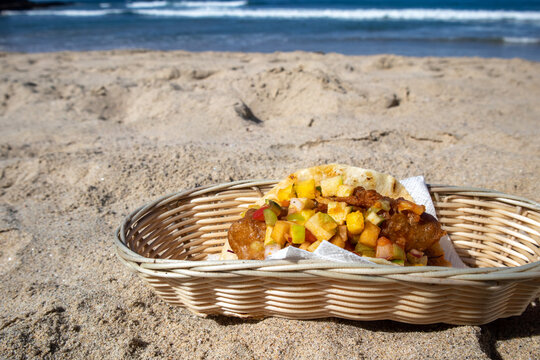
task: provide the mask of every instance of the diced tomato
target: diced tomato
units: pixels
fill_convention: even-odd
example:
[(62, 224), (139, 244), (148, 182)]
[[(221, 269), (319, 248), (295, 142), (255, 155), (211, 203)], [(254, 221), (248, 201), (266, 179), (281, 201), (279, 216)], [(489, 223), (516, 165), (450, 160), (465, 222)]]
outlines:
[(312, 243), (318, 240), (316, 238), (307, 228), (305, 231), (305, 240), (311, 243)]
[(259, 221), (265, 221), (264, 214), (264, 210), (269, 208), (269, 206), (265, 205), (254, 212), (252, 216), (252, 219)]
[(393, 256), (394, 252), (393, 248), (393, 244), (389, 243), (391, 244), (378, 245), (376, 248), (376, 257), (378, 258), (391, 259)]
[(378, 258), (391, 259), (394, 253), (393, 245), (391, 241), (385, 237), (381, 237), (377, 240), (376, 253), (376, 257)]
[(388, 238), (384, 237), (379, 237), (377, 241), (377, 246), (384, 246), (392, 243)]

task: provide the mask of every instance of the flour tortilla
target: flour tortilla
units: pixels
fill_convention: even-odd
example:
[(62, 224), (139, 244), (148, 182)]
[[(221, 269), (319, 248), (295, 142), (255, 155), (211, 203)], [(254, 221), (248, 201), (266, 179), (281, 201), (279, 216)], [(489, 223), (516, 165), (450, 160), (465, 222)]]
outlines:
[(384, 196), (396, 199), (401, 197), (407, 200), (414, 202), (413, 198), (399, 181), (390, 175), (367, 169), (338, 164), (328, 164), (299, 170), (289, 176), (285, 179), (281, 181), (273, 188), (261, 199), (257, 201), (257, 205), (264, 205), (266, 199), (276, 200), (278, 191), (287, 187), (292, 184), (297, 180), (302, 181), (311, 179), (315, 180), (316, 185), (320, 184), (321, 180), (341, 175), (344, 185), (361, 186), (368, 190), (375, 190), (380, 194)]
[[(375, 190), (380, 194), (384, 196), (396, 199), (401, 197), (410, 201), (414, 201), (412, 197), (402, 185), (393, 176), (372, 170), (338, 164), (328, 164), (302, 169), (291, 174), (286, 178), (275, 185), (272, 189), (256, 202), (256, 205), (263, 206), (267, 199), (276, 200), (277, 196), (279, 190), (286, 188), (297, 181), (301, 181), (314, 179), (317, 186), (320, 184), (321, 180), (341, 175), (343, 179), (343, 184), (356, 187), (361, 186), (368, 190)], [(234, 253), (230, 252), (231, 248), (227, 240), (222, 249), (220, 260), (234, 260), (238, 259)], [(385, 263), (390, 263), (383, 259), (375, 259)]]

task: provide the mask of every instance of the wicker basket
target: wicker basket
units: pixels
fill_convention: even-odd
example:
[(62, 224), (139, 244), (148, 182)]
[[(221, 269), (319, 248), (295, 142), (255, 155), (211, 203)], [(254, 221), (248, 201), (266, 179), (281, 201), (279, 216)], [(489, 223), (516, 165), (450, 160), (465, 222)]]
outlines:
[(415, 324), (439, 323), (460, 324), (485, 324), (498, 318), (520, 315), (532, 301), (540, 295), (540, 204), (529, 200), (488, 190), (443, 186), (429, 186), (439, 219), (450, 236), (459, 255), (472, 268), (460, 269), (433, 267), (400, 267), (377, 265), (349, 264), (324, 261), (208, 261), (207, 256), (221, 251), (229, 226), (245, 208), (273, 186), (276, 181), (241, 181), (213, 186), (208, 186), (168, 195), (138, 209), (126, 217), (116, 233), (116, 244), (120, 260), (149, 283), (160, 297), (171, 304), (184, 306), (199, 315), (220, 314), (241, 317), (257, 317), (276, 316), (297, 319), (335, 317), (358, 320), (379, 320), (386, 319)]

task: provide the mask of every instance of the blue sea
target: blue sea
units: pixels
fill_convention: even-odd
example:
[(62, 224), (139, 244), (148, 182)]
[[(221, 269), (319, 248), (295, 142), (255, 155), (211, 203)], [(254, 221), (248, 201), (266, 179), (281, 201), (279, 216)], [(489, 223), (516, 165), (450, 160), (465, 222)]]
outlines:
[(415, 1), (389, 0), (347, 1), (288, 0), (168, 1), (75, 0), (74, 4), (68, 6), (25, 11), (8, 11), (0, 14), (0, 51), (43, 52), (66, 50), (136, 49), (266, 52), (299, 50), (351, 54), (370, 54), (389, 53), (413, 56), (473, 56), (511, 58), (516, 57), (540, 61), (540, 1), (507, 0), (503, 1), (473, 0), (438, 1), (420, 0)]

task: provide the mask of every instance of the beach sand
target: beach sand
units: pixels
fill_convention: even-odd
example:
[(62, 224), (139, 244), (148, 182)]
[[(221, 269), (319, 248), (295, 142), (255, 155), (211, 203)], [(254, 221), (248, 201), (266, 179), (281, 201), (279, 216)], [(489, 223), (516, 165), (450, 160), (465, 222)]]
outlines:
[(249, 320), (221, 317), (199, 318), (183, 308), (169, 306), (117, 260), (113, 243), (114, 230), (129, 212), (158, 196), (196, 186), (252, 178), (280, 178), (296, 169), (322, 163), (336, 162), (389, 172), (399, 178), (422, 174), (429, 183), (482, 187), (540, 200), (540, 64), (519, 59), (443, 58), (411, 58), (388, 55), (359, 57), (298, 52), (265, 54), (126, 51), (34, 54), (0, 53), (0, 336), (0, 358), (338, 359), (536, 359), (540, 358), (540, 307), (531, 304), (522, 316), (498, 320), (484, 326), (410, 325), (387, 321), (359, 322), (336, 319), (297, 321), (276, 318)]

